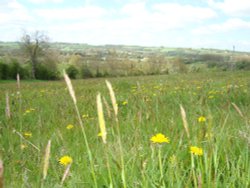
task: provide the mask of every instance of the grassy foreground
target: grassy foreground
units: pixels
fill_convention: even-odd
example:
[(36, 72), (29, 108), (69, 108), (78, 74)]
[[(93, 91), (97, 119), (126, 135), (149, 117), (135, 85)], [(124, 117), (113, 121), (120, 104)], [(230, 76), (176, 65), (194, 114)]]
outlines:
[[(80, 117), (79, 121), (75, 107), (64, 81), (48, 82), (22, 82), (19, 95), (16, 83), (0, 83), (0, 156), (4, 164), (4, 181), (5, 187), (113, 187), (210, 187), (249, 187), (250, 171), (250, 126), (250, 72), (223, 72), (221, 73), (212, 73), (177, 75), (119, 78), (112, 78), (108, 79), (112, 85), (116, 96), (118, 107), (118, 114), (116, 119), (107, 87), (104, 79), (77, 80), (72, 82), (75, 91)], [(100, 92), (101, 96), (107, 133), (107, 143), (103, 144), (102, 137), (98, 136), (100, 132), (97, 113), (96, 96)], [(6, 103), (6, 91), (9, 95), (11, 118), (6, 117), (5, 113)], [(152, 137), (159, 133), (163, 134), (166, 138), (155, 140), (164, 143), (154, 143)], [(51, 139), (50, 154), (46, 153), (46, 146)], [(180, 105), (185, 109), (186, 118), (181, 114)], [(48, 168), (45, 167), (44, 160), (49, 163)], [(59, 161), (64, 155), (69, 157), (61, 159), (61, 165)], [(79, 125), (82, 121), (84, 129)], [(193, 152), (189, 151), (192, 146)]]

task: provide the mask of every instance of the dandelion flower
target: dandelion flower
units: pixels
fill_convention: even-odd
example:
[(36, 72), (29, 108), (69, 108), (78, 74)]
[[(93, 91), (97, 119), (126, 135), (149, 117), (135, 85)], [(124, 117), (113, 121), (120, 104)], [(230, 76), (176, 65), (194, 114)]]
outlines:
[(32, 133), (30, 132), (24, 132), (24, 135), (23, 133), (24, 137), (28, 138), (32, 137)]
[(128, 102), (127, 101), (123, 101), (122, 104), (124, 106), (128, 104)]
[(98, 137), (102, 137), (102, 133), (100, 133), (102, 132), (98, 133), (97, 137), (98, 135)]
[(89, 118), (89, 115), (88, 114), (84, 114), (83, 113), (82, 118), (87, 119), (85, 118)]
[(71, 129), (75, 127), (71, 124), (70, 124), (68, 125), (67, 125), (66, 129), (70, 130)]
[(150, 140), (153, 142), (151, 143), (170, 143), (170, 142), (169, 138), (164, 135), (160, 133), (159, 133), (154, 136), (152, 136)]
[(73, 160), (72, 159), (70, 156), (64, 156), (60, 158), (59, 161), (60, 164), (66, 166), (72, 163)]
[(202, 156), (203, 155), (203, 151), (202, 148), (197, 147), (195, 146), (191, 146), (190, 148), (190, 152), (195, 155)]
[(212, 95), (208, 96), (208, 99), (213, 99), (214, 97), (215, 96)]
[(201, 115), (198, 119), (198, 122), (201, 123), (206, 121), (206, 117), (202, 116)]
[(21, 150), (25, 150), (23, 149), (27, 148), (27, 145), (23, 144), (20, 145)]

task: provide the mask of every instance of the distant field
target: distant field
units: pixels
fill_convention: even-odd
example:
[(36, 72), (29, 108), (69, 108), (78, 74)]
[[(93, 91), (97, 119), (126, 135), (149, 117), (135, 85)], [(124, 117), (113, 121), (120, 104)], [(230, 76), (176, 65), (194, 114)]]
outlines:
[[(118, 78), (108, 78), (114, 89), (118, 106), (118, 122), (116, 122), (108, 90), (104, 79), (77, 80), (72, 82), (76, 93), (77, 102), (90, 150), (88, 151), (75, 109), (74, 105), (64, 81), (42, 82), (21, 82), (20, 94), (17, 93), (17, 86), (15, 82), (0, 82), (0, 155), (5, 165), (4, 179), (5, 187), (15, 188), (24, 187), (60, 187), (62, 177), (68, 165), (59, 164), (59, 159), (64, 156), (69, 156), (73, 161), (68, 175), (63, 183), (63, 187), (139, 187), (143, 188), (162, 187), (249, 187), (250, 171), (250, 139), (250, 72), (244, 72), (229, 72), (181, 74), (172, 75)], [(99, 91), (102, 95), (104, 114), (107, 131), (107, 144), (102, 143), (98, 121), (96, 102), (96, 96)], [(47, 177), (43, 181), (43, 171), (46, 145), (51, 139), (51, 150)], [(153, 143), (151, 139), (156, 133), (161, 133), (168, 137), (170, 142)], [(5, 118), (5, 92), (9, 92), (11, 119)], [(184, 128), (180, 108), (181, 104), (185, 110), (188, 127)], [(192, 154), (189, 147), (197, 147), (192, 149)]]

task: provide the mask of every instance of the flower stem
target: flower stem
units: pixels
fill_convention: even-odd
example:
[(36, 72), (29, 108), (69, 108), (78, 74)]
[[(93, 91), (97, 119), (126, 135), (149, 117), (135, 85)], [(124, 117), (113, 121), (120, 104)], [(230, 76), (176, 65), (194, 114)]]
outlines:
[(161, 149), (159, 146), (158, 155), (159, 165), (161, 177), (160, 175), (160, 182), (162, 182), (163, 187), (166, 187), (165, 184), (163, 177), (164, 177), (163, 172), (162, 158), (161, 155)]

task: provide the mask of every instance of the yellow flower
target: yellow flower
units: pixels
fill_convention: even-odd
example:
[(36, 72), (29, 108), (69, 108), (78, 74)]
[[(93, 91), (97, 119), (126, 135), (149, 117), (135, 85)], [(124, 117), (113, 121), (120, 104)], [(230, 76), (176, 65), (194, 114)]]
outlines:
[(214, 97), (215, 96), (211, 95), (207, 97), (210, 99), (213, 99)]
[(190, 151), (192, 154), (202, 156), (203, 155), (203, 151), (202, 148), (197, 147), (195, 146), (191, 146), (190, 149)]
[(154, 136), (152, 136), (150, 140), (154, 143), (170, 143), (170, 142), (169, 138), (164, 135), (160, 133), (159, 133)]
[(60, 158), (59, 161), (60, 164), (66, 166), (72, 163), (73, 160), (72, 159), (70, 156), (64, 156)]
[(97, 136), (99, 137), (103, 136), (102, 135), (101, 131), (100, 134), (99, 132)]
[(32, 110), (28, 109), (24, 112), (26, 113), (30, 113), (31, 111)]
[(23, 133), (24, 137), (28, 138), (32, 137), (32, 133), (30, 132), (24, 132), (24, 135)]
[(82, 118), (89, 118), (89, 115), (88, 114), (84, 114), (83, 113)]
[(70, 124), (68, 125), (67, 125), (66, 129), (70, 130), (71, 129), (75, 127), (71, 124)]
[(27, 148), (27, 145), (23, 144), (20, 145), (21, 150), (25, 150), (23, 149)]
[(201, 123), (206, 121), (206, 117), (202, 116), (201, 116), (197, 119), (199, 120), (197, 121)]
[(128, 104), (128, 102), (127, 101), (123, 101), (122, 104), (124, 106)]

